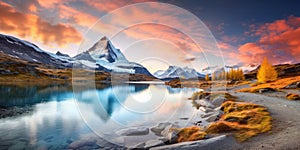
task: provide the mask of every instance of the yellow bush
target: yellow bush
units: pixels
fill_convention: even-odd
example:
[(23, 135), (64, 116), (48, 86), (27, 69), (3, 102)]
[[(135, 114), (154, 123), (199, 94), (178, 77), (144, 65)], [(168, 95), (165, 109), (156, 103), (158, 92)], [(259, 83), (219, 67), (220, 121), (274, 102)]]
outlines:
[(206, 74), (205, 79), (207, 81), (211, 80), (210, 79), (208, 74)]
[(262, 62), (257, 74), (257, 78), (259, 83), (266, 83), (271, 81), (275, 81), (277, 78), (277, 73), (273, 66), (270, 64), (269, 63), (267, 58), (265, 57), (263, 61), (264, 62)]

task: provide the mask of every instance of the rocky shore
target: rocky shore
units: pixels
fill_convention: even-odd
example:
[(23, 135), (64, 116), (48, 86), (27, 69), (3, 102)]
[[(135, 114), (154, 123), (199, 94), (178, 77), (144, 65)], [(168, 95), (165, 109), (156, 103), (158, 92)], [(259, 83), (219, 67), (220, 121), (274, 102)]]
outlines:
[(0, 119), (3, 118), (12, 117), (19, 116), (19, 115), (31, 113), (33, 110), (33, 108), (29, 106), (21, 107), (13, 106), (15, 107), (2, 108), (4, 107), (0, 108)]

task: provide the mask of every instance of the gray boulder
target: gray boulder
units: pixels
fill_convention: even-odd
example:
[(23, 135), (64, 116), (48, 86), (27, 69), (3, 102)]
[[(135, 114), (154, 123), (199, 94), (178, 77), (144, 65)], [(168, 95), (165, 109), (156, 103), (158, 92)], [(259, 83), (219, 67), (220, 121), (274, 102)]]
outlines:
[(226, 135), (222, 135), (220, 136), (204, 140), (193, 141), (189, 142), (185, 142), (169, 145), (162, 146), (150, 148), (150, 150), (190, 150), (207, 149), (219, 149), (221, 148), (220, 145), (225, 145), (232, 144), (232, 140), (230, 138), (229, 140), (231, 141), (226, 140)]
[(151, 140), (146, 142), (144, 148), (147, 149), (154, 147), (161, 146), (165, 145), (164, 141), (160, 139), (154, 139), (156, 140)]
[(179, 126), (175, 124), (167, 122), (163, 122), (165, 123), (160, 123), (150, 129), (155, 135), (160, 136), (166, 136), (170, 128), (178, 128)]
[(205, 107), (211, 108), (215, 108), (215, 107), (209, 100), (205, 99), (202, 99), (197, 102), (200, 106)]
[(215, 106), (217, 107), (221, 106), (224, 101), (226, 101), (226, 98), (222, 97), (215, 97), (217, 98), (213, 99), (211, 103)]
[(299, 82), (295, 82), (286, 86), (285, 88), (287, 89), (291, 89), (300, 88), (300, 82), (298, 81)]
[(118, 131), (115, 133), (121, 136), (136, 136), (145, 135), (149, 134), (149, 128), (145, 127), (131, 127), (133, 128), (123, 129)]
[(144, 148), (146, 144), (143, 142), (144, 143), (140, 143), (136, 145), (132, 146), (128, 148), (129, 150), (138, 149), (144, 149)]
[(214, 112), (214, 109), (203, 107), (198, 108), (203, 112), (205, 113), (209, 113)]
[(213, 114), (215, 115), (212, 115), (206, 118), (203, 119), (208, 122), (213, 122), (217, 120), (219, 116), (218, 114)]
[(161, 134), (164, 138), (165, 137), (167, 142), (170, 143), (174, 143), (176, 142), (178, 138), (177, 131), (173, 130), (169, 130), (172, 128), (179, 128), (179, 126), (172, 124), (168, 126), (161, 132)]
[(153, 133), (159, 136), (160, 136), (162, 131), (168, 126), (172, 125), (172, 123), (166, 122), (162, 122), (164, 123), (160, 123), (155, 126), (149, 129), (153, 132)]
[(173, 131), (171, 131), (165, 136), (167, 137), (165, 137), (168, 143), (171, 144), (176, 143), (178, 138), (178, 136), (177, 132)]
[(272, 88), (262, 88), (264, 89), (259, 89), (259, 91), (257, 92), (261, 93), (274, 92), (276, 92), (276, 90)]

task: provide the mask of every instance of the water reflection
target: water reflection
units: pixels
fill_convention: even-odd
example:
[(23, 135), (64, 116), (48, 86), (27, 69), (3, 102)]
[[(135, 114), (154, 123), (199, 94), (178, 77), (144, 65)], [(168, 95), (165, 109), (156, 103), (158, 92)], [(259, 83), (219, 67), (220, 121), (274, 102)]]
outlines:
[(95, 88), (86, 87), (74, 92), (71, 86), (67, 85), (37, 86), (14, 86), (0, 85), (0, 108), (7, 109), (16, 106), (20, 108), (31, 107), (31, 113), (17, 114), (6, 118), (0, 119), (0, 147), (6, 149), (11, 148), (15, 145), (30, 148), (63, 149), (68, 147), (71, 143), (79, 139), (86, 134), (96, 133), (111, 140), (118, 136), (114, 134), (117, 130), (133, 126), (151, 126), (159, 122), (172, 121), (182, 117), (190, 116), (193, 112), (191, 104), (182, 100), (187, 98), (196, 89), (174, 89), (161, 85), (137, 84), (130, 84), (126, 85), (117, 85), (113, 86), (107, 85), (102, 85)]

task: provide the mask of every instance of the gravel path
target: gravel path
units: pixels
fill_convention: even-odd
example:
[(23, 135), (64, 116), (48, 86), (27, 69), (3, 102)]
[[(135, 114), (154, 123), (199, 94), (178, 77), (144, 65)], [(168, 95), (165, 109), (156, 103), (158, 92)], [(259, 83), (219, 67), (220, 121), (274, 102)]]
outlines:
[(251, 102), (262, 105), (268, 108), (269, 113), (270, 112), (273, 119), (273, 127), (271, 133), (262, 134), (252, 138), (247, 141), (242, 143), (238, 143), (234, 142), (231, 147), (225, 147), (231, 149), (277, 149), (279, 150), (284, 149), (300, 149), (300, 144), (299, 140), (300, 136), (300, 101), (291, 101), (281, 98), (266, 96), (261, 94), (245, 93), (234, 92), (230, 92), (231, 94), (240, 97), (238, 98), (247, 102)]

